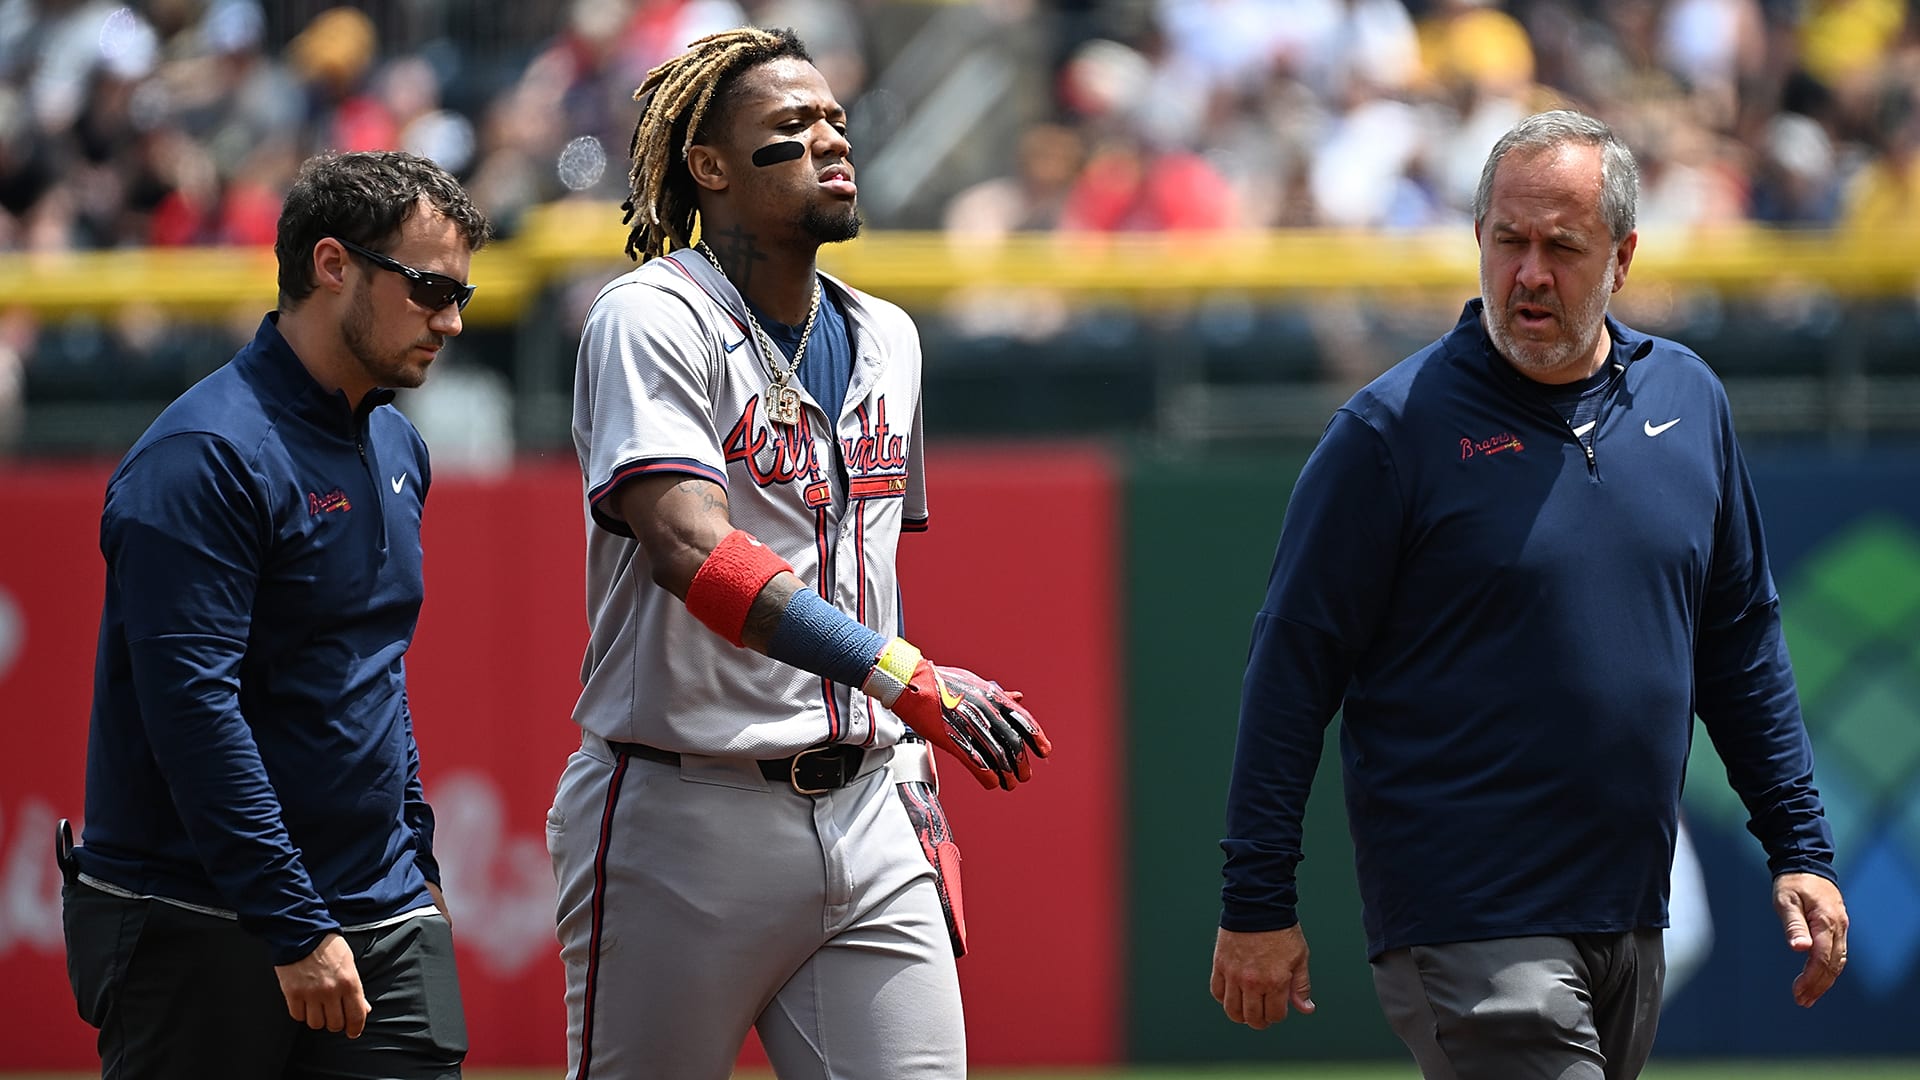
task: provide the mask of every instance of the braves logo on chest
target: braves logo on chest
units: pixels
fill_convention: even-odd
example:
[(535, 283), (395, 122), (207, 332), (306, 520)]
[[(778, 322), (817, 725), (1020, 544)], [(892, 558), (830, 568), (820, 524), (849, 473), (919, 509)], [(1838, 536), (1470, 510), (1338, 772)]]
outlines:
[(307, 507), (310, 516), (347, 511), (352, 509), (351, 502), (343, 489), (337, 487), (331, 491), (323, 493), (315, 492), (307, 492)]
[(818, 461), (808, 414), (803, 411), (796, 425), (762, 425), (759, 419), (761, 399), (756, 395), (748, 400), (742, 413), (722, 441), (726, 462), (743, 464), (756, 485), (762, 487), (788, 483), (802, 477), (817, 477)]
[(1485, 456), (1503, 452), (1521, 453), (1525, 447), (1517, 435), (1509, 431), (1478, 440), (1464, 437), (1459, 439), (1460, 456), (1462, 460), (1470, 459), (1477, 454)]

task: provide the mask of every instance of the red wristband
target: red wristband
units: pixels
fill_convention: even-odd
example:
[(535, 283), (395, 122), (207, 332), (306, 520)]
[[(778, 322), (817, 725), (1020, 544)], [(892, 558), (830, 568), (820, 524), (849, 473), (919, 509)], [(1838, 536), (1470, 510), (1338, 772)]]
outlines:
[(703, 563), (689, 587), (685, 600), (687, 610), (705, 625), (737, 647), (743, 646), (742, 632), (749, 612), (759, 593), (774, 576), (793, 569), (790, 564), (745, 531), (736, 529), (722, 540)]

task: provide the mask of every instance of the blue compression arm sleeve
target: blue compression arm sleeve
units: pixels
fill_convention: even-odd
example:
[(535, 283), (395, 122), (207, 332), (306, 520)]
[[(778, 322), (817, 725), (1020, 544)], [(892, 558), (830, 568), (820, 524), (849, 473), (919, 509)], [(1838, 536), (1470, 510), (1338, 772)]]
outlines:
[(792, 595), (765, 653), (771, 658), (823, 676), (835, 682), (857, 688), (863, 684), (889, 639), (836, 609), (811, 589), (801, 589)]

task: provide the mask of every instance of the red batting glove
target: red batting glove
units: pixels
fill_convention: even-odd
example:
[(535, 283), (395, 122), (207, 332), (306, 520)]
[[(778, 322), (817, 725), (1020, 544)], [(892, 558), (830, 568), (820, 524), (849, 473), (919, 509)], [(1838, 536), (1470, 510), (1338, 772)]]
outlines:
[(1045, 759), (1053, 747), (1030, 712), (1020, 703), (1021, 695), (962, 668), (938, 667), (921, 658), (901, 695), (892, 704), (893, 711), (930, 743), (958, 759), (984, 787), (1009, 790), (1032, 776), (1030, 753)]
[(916, 780), (897, 783), (897, 790), (925, 854), (934, 872), (935, 881), (955, 958), (963, 956), (966, 951), (966, 928), (960, 874), (960, 852), (954, 841), (949, 823), (932, 784)]

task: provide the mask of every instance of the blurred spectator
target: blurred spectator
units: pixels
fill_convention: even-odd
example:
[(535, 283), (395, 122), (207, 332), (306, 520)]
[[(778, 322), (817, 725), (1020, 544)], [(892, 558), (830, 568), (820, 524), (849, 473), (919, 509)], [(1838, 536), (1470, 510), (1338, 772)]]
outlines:
[(1441, 219), (1437, 193), (1417, 182), (1411, 173), (1425, 152), (1425, 136), (1417, 110), (1403, 102), (1383, 97), (1358, 102), (1335, 122), (1315, 156), (1310, 175), (1310, 189), (1321, 220), (1331, 226), (1357, 228), (1427, 225)]
[(1033, 126), (1022, 135), (1016, 155), (1017, 173), (1013, 176), (992, 178), (967, 188), (950, 202), (945, 212), (945, 231), (950, 238), (969, 241), (994, 241), (1014, 232), (1058, 229), (1062, 225), (1070, 195), (1083, 163), (1086, 147), (1075, 129), (1055, 123)]
[(1202, 156), (1183, 150), (1156, 150), (1124, 135), (1113, 135), (1095, 148), (1066, 198), (1060, 217), (1061, 228), (1086, 231), (1187, 231), (1224, 229), (1239, 224), (1233, 192), (1223, 177)]
[(791, 27), (808, 46), (816, 66), (843, 103), (857, 101), (867, 87), (867, 36), (858, 10), (846, 0), (764, 0), (749, 4), (747, 14), (756, 25), (772, 27)]
[(307, 86), (312, 108), (317, 110), (318, 146), (347, 152), (396, 148), (398, 129), (394, 118), (365, 85), (365, 77), (375, 61), (379, 44), (377, 30), (369, 16), (356, 8), (334, 7), (319, 13), (287, 46), (292, 65)]
[[(1181, 113), (1180, 93), (1164, 81), (1172, 69), (1156, 66), (1138, 50), (1117, 42), (1097, 38), (1082, 45), (1069, 60), (1058, 87), (1067, 106), (1087, 128), (1090, 145), (1085, 162), (1064, 196), (1058, 218), (1059, 228), (1074, 231), (1177, 231), (1222, 229), (1242, 224), (1235, 191), (1219, 171), (1193, 148), (1201, 143), (1211, 101), (1203, 96), (1185, 99), (1192, 114)], [(1182, 118), (1176, 123), (1167, 123), (1169, 115)]]
[[(996, 247), (1012, 233), (1057, 230), (1065, 220), (1068, 200), (1085, 158), (1085, 146), (1077, 130), (1057, 123), (1030, 127), (1019, 142), (1016, 176), (989, 179), (962, 191), (947, 207), (943, 227), (951, 244), (977, 256)], [(1032, 288), (1018, 289), (983, 285), (960, 290), (946, 298), (948, 321), (965, 336), (1044, 340), (1060, 332), (1071, 318), (1072, 301), (1056, 291)]]
[(1813, 0), (1805, 5), (1799, 36), (1804, 66), (1815, 79), (1841, 92), (1872, 83), (1880, 64), (1905, 29), (1907, 5), (1899, 0)]
[(1910, 237), (1920, 229), (1920, 151), (1920, 110), (1916, 110), (1915, 91), (1911, 88), (1892, 88), (1886, 94), (1881, 109), (1882, 133), (1876, 153), (1860, 169), (1845, 192), (1841, 226), (1855, 236)]
[(1765, 224), (1829, 226), (1838, 220), (1841, 166), (1833, 142), (1823, 126), (1809, 117), (1794, 112), (1781, 112), (1768, 120), (1766, 134), (1754, 172), (1749, 213), (1754, 220)]

